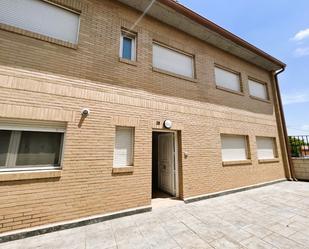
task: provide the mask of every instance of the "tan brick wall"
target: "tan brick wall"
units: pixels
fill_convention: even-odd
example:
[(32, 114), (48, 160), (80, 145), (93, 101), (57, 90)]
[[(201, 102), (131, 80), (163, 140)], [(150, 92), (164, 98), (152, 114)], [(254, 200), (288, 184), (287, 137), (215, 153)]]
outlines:
[[(284, 178), (281, 153), (279, 148), (279, 162), (264, 164), (259, 164), (256, 155), (256, 147), (255, 136), (274, 136), (279, 141), (271, 87), (271, 78), (268, 72), (217, 49), (148, 17), (144, 18), (135, 29), (138, 34), (138, 52), (136, 66), (119, 62), (118, 56), (121, 27), (131, 27), (140, 14), (114, 1), (98, 1), (93, 0), (80, 2), (81, 14), (80, 41), (77, 49), (73, 49), (5, 31), (0, 31), (0, 117), (67, 122), (67, 129), (61, 178), (27, 179), (16, 181), (0, 181), (0, 232), (46, 224), (147, 205), (151, 204), (151, 149), (152, 129), (157, 128), (156, 121), (172, 120), (181, 137), (181, 151), (190, 154), (186, 160), (181, 153), (180, 168), (182, 175), (180, 181), (181, 197), (186, 198), (198, 195)], [(196, 55), (197, 82), (192, 82), (152, 71), (151, 63), (152, 39), (157, 40)], [(112, 174), (115, 125), (124, 125), (135, 126), (134, 173)], [(220, 132), (241, 133), (249, 136), (252, 161), (251, 165), (223, 167), (221, 161)], [(241, 72), (244, 86), (244, 97), (216, 89), (214, 81), (214, 62)], [(271, 99), (270, 104), (249, 98), (247, 82), (248, 75), (268, 83)], [(80, 124), (80, 110), (85, 107), (91, 109), (91, 115)], [(74, 1), (64, 1), (67, 5)]]
[(307, 158), (293, 158), (293, 164), (295, 172), (296, 178), (299, 180), (309, 180), (309, 159)]

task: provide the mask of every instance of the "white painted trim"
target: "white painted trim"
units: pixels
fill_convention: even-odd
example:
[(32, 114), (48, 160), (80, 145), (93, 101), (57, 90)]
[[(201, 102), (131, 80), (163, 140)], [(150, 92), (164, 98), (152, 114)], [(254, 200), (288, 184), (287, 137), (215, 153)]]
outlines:
[(126, 38), (130, 39), (132, 40), (131, 49), (131, 61), (136, 61), (137, 54), (136, 47), (136, 35), (132, 33), (128, 33), (130, 32), (123, 30), (121, 31), (120, 44), (119, 57), (123, 59), (127, 59), (125, 58), (123, 58), (123, 39)]
[(61, 170), (61, 167), (59, 166), (40, 166), (36, 167), (26, 167), (4, 168), (0, 169), (0, 173), (4, 173), (4, 172), (8, 173), (25, 172), (38, 172), (54, 170)]
[[(179, 170), (179, 156), (178, 135), (178, 131), (173, 130), (169, 130), (153, 129), (152, 132), (153, 135), (153, 132), (162, 133), (171, 133), (173, 134), (174, 150), (174, 160), (175, 168), (174, 183), (176, 187), (175, 191), (174, 196), (178, 198), (180, 196), (179, 191)], [(152, 189), (152, 186), (151, 187)]]

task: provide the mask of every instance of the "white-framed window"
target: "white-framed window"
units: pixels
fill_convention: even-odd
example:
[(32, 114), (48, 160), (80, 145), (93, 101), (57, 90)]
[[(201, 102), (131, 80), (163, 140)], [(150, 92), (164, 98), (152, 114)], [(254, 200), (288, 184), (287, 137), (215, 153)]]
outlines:
[(267, 85), (266, 83), (259, 82), (255, 80), (251, 79), (249, 79), (249, 91), (251, 96), (261, 99), (265, 100), (269, 100), (269, 96), (268, 92)]
[(78, 39), (80, 19), (80, 14), (47, 1), (37, 0), (0, 0), (0, 23), (36, 33), (74, 44), (78, 44)]
[(135, 129), (131, 127), (116, 127), (115, 141), (114, 154), (114, 160), (113, 167), (117, 168), (118, 167), (124, 167), (133, 166), (134, 150), (134, 136)]
[(221, 136), (222, 156), (222, 160), (223, 162), (236, 161), (241, 161), (250, 159), (249, 151), (248, 146), (248, 137), (244, 135), (234, 135), (222, 134)]
[(184, 53), (172, 48), (154, 42), (153, 45), (153, 67), (159, 69), (179, 75), (184, 76), (190, 78), (194, 78), (195, 76), (194, 61), (194, 56)]
[(137, 35), (135, 33), (124, 30), (123, 29), (121, 33), (120, 48), (120, 58), (133, 61), (136, 61), (136, 39)]
[(276, 140), (275, 138), (271, 137), (256, 137), (257, 147), (257, 155), (259, 160), (272, 159), (274, 159), (278, 157), (277, 151)]
[(217, 86), (237, 92), (242, 92), (241, 82), (240, 78), (240, 74), (235, 72), (230, 71), (217, 66), (215, 66), (215, 78), (216, 84)]
[(63, 127), (56, 127), (49, 125), (38, 125), (17, 123), (19, 124), (11, 123), (5, 124), (0, 121), (0, 171), (36, 170), (53, 169), (62, 167), (61, 166), (65, 128)]

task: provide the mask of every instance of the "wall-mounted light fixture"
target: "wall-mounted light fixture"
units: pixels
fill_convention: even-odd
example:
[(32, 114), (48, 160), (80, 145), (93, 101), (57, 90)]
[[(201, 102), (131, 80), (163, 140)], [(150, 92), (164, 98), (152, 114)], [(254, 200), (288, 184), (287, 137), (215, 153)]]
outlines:
[(171, 129), (172, 127), (172, 121), (170, 120), (165, 120), (164, 123), (164, 127), (168, 129)]

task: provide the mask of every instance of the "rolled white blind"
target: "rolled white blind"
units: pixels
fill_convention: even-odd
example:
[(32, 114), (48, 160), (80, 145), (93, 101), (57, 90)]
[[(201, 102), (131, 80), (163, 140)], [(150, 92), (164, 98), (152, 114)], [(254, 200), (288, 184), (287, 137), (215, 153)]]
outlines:
[(177, 74), (192, 78), (194, 77), (194, 68), (193, 57), (184, 54), (157, 44), (153, 44), (153, 67), (167, 71)]
[(78, 40), (79, 20), (79, 15), (70, 11), (49, 3), (39, 0), (0, 0), (0, 23), (3, 23), (12, 26), (44, 35), (64, 41), (76, 44)]
[(257, 137), (257, 149), (258, 159), (272, 159), (276, 157), (275, 148), (275, 139), (273, 138), (261, 137)]
[(216, 85), (236, 91), (240, 92), (241, 90), (240, 82), (240, 78), (238, 74), (233, 73), (222, 69), (217, 67), (215, 69), (215, 75)]
[(247, 160), (248, 158), (247, 148), (246, 141), (246, 137), (244, 136), (230, 135), (222, 135), (221, 137), (222, 151), (222, 160), (225, 161), (234, 161)]
[(261, 83), (251, 80), (249, 80), (249, 87), (250, 95), (263, 99), (267, 100), (269, 99), (267, 90), (267, 86), (265, 84)]
[(66, 122), (46, 121), (26, 120), (22, 119), (10, 119), (0, 118), (0, 130), (5, 130), (26, 131), (30, 131), (61, 132), (65, 132), (66, 130), (67, 124)]
[(114, 164), (113, 162), (114, 167), (119, 167), (132, 166), (133, 164), (133, 158), (134, 138), (134, 128), (118, 127), (116, 129), (115, 145), (114, 154)]

